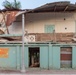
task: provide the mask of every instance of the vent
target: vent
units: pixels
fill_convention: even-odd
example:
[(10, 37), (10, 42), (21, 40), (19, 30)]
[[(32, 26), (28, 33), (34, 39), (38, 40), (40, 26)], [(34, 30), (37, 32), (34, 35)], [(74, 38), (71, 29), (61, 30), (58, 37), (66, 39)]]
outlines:
[(25, 36), (24, 40), (26, 41), (24, 42), (35, 42), (35, 35), (27, 35), (29, 36)]

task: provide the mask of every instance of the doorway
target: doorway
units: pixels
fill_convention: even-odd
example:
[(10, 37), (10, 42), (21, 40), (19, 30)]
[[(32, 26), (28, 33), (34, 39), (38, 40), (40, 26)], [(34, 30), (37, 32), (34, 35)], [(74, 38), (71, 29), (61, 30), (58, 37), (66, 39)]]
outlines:
[(40, 67), (40, 51), (39, 47), (30, 47), (29, 50), (29, 67), (33, 68), (36, 67)]
[(61, 55), (60, 53), (61, 59), (60, 57), (61, 68), (72, 68), (72, 47), (61, 47), (61, 53), (60, 51)]

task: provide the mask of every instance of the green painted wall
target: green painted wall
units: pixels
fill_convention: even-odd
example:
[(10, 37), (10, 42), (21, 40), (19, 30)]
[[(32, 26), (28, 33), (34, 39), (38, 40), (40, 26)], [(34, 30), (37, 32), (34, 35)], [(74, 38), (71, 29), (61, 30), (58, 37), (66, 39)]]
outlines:
[(73, 48), (72, 53), (72, 68), (76, 69), (76, 46), (71, 47)]
[(25, 58), (24, 57), (25, 60), (25, 67), (28, 68), (29, 66), (29, 56), (28, 47), (25, 46), (25, 54), (24, 52)]
[(58, 46), (53, 46), (53, 53), (52, 51), (53, 55), (52, 60), (53, 64), (51, 65), (53, 65), (53, 69), (60, 69), (60, 47)]
[(60, 47), (58, 46), (54, 46), (51, 44), (49, 44), (49, 69), (60, 69)]
[(1, 68), (0, 69), (4, 69), (2, 68), (7, 69), (17, 69), (17, 59), (16, 61), (17, 57), (17, 51), (15, 46), (9, 46), (11, 47), (7, 46), (0, 46), (0, 48), (8, 48), (9, 49), (8, 52), (8, 57), (4, 58), (1, 58), (0, 56), (0, 66)]
[(20, 46), (18, 46), (16, 47), (17, 53), (17, 58), (15, 58), (17, 62), (17, 70), (20, 70), (21, 64), (21, 55), (20, 57), (21, 54), (20, 53), (21, 49), (20, 51)]
[(49, 67), (48, 62), (48, 46), (41, 46), (40, 49), (40, 68), (47, 69), (48, 69), (48, 65)]
[[(76, 46), (72, 45), (68, 45), (64, 44), (66, 45), (52, 44), (32, 44), (30, 45), (25, 45), (25, 53), (24, 51), (25, 57), (24, 56), (25, 62), (25, 67), (28, 68), (29, 68), (29, 59), (28, 55), (29, 57), (29, 52), (28, 51), (30, 50), (28, 50), (30, 46), (31, 47), (39, 47), (40, 49), (40, 68), (43, 69), (60, 69), (60, 47), (61, 47), (65, 46), (63, 47), (67, 46), (67, 47), (71, 46), (72, 48), (72, 68), (75, 69), (76, 69)], [(13, 44), (5, 44), (7, 45), (3, 44), (1, 46), (0, 44), (0, 48), (9, 48), (8, 54), (8, 58), (1, 58), (0, 56), (0, 66), (1, 68), (0, 69), (11, 69), (20, 70), (21, 68), (21, 54), (22, 46), (17, 44), (15, 45), (16, 44), (11, 45)]]
[[(24, 49), (24, 57), (25, 61), (24, 59), (25, 64), (25, 68), (28, 68), (29, 66), (29, 56), (28, 58), (29, 54), (28, 50), (29, 52), (28, 47), (28, 46), (25, 46)], [(21, 59), (22, 61), (21, 54), (22, 46), (18, 46), (20, 47), (20, 54), (19, 52), (20, 56), (20, 70), (21, 68)]]
[(49, 69), (52, 69), (53, 67), (53, 49), (51, 44), (49, 44), (49, 53), (48, 51), (49, 55)]

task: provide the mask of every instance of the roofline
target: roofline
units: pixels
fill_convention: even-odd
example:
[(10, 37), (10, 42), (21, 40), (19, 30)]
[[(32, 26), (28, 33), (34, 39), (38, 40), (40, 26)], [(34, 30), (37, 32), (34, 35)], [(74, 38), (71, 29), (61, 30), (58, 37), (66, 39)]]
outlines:
[(28, 11), (32, 9), (0, 9), (0, 12), (4, 12), (11, 11)]
[[(39, 12), (34, 12), (38, 10), (40, 10), (50, 5), (56, 5), (57, 4), (57, 5), (62, 3), (64, 5), (66, 4), (66, 5), (71, 5), (71, 6), (74, 6), (75, 8), (76, 9), (76, 3), (75, 4), (70, 3), (70, 1), (59, 1), (59, 2), (48, 3), (34, 9), (31, 9), (27, 11), (22, 11), (22, 13), (18, 15), (17, 16), (21, 15), (21, 14), (26, 14), (26, 13), (39, 13)], [(67, 10), (68, 6), (65, 7), (63, 11), (58, 11), (58, 12), (68, 12), (68, 11), (66, 11)], [(54, 11), (52, 11), (52, 12), (57, 12), (57, 11), (55, 11), (55, 8), (54, 8)], [(76, 12), (76, 10), (75, 11), (70, 11), (70, 12)], [(47, 12), (46, 10), (45, 12)], [(41, 13), (41, 10), (40, 13)], [(51, 12), (51, 11), (50, 12)]]

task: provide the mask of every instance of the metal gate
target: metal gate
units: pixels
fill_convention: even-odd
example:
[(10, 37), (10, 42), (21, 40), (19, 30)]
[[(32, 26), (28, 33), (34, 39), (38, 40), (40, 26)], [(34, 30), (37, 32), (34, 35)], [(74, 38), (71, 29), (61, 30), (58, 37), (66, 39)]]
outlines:
[(60, 53), (61, 59), (61, 63), (60, 61), (61, 65), (61, 68), (71, 68), (72, 66), (72, 47), (61, 47), (61, 51)]

